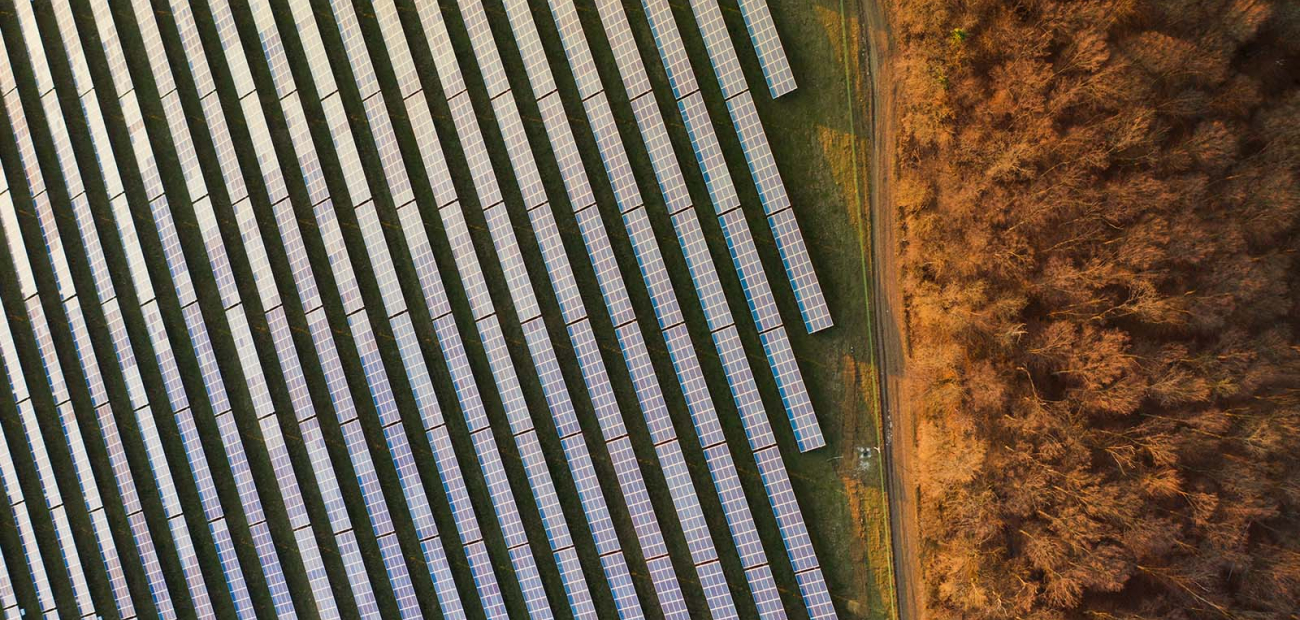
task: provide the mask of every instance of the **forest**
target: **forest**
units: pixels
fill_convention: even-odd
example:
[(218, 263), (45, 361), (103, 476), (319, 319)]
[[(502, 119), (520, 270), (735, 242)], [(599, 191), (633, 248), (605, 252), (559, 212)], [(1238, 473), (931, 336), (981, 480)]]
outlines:
[(1300, 286), (1298, 221), (1300, 201), (1300, 1), (1275, 0), (890, 0), (898, 141), (893, 200), (897, 212), (910, 365), (906, 397), (918, 419), (921, 559), (928, 616), (938, 618), (1127, 619), (1150, 618), (1300, 618)]

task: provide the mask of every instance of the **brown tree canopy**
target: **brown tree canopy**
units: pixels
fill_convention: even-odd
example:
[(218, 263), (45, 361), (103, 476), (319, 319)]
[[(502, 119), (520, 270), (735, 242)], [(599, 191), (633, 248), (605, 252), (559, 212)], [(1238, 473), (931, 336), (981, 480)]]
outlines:
[(1284, 0), (894, 0), (892, 10), (899, 49), (899, 178), (895, 193), (902, 228), (903, 273), (912, 361), (909, 396), (920, 417), (923, 561), (930, 608), (939, 618), (1295, 618), (1300, 608), (1300, 270), (1300, 2)]

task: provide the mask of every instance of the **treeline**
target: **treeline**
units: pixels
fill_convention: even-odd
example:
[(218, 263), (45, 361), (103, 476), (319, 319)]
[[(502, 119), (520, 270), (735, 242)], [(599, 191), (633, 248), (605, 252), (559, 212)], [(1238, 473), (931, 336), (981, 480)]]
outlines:
[(898, 175), (893, 192), (901, 227), (903, 278), (911, 354), (908, 397), (919, 418), (922, 560), (928, 609), (935, 618), (1296, 618), (1300, 607), (1300, 267), (1297, 258), (1300, 200), (1300, 4), (1294, 0), (891, 0), (897, 83)]

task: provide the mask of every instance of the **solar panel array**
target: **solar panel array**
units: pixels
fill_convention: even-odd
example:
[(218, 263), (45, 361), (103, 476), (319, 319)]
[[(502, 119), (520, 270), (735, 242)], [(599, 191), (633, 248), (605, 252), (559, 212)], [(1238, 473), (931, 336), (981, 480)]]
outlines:
[[(727, 437), (678, 295), (695, 295), (737, 412), (808, 616), (832, 619), (835, 610), (733, 314), (641, 53), (660, 56), (798, 450), (826, 445), (801, 370), (678, 28), (667, 0), (641, 3), (657, 49), (641, 50), (621, 1), (589, 0), (457, 0), (454, 7), (406, 0), (132, 0), (130, 4), (16, 2), (12, 16), (0, 9), (0, 99), (17, 155), (0, 176), (0, 223), (16, 285), (3, 290), (10, 313), (0, 324), (0, 357), (10, 394), (1, 398), (0, 483), (18, 546), (0, 553), (0, 617), (37, 613), (97, 617), (511, 617), (517, 604), (532, 618), (596, 618), (608, 600), (619, 617), (738, 618), (751, 606), (761, 618), (785, 618), (787, 611)], [(833, 325), (793, 210), (716, 0), (690, 2), (807, 331)], [(740, 0), (741, 13), (773, 98), (797, 87), (766, 0)], [(674, 283), (654, 221), (670, 222), (691, 278)], [(727, 528), (711, 529), (692, 464), (702, 459)], [(680, 442), (671, 405), (679, 395), (700, 450)], [(655, 368), (657, 351), (666, 352), (673, 382)], [(644, 148), (654, 185), (633, 166)], [(723, 556), (735, 557), (744, 575), (727, 575)], [(639, 312), (633, 300), (644, 293), (653, 313)], [(557, 352), (551, 337), (562, 331), (569, 349)], [(576, 511), (562, 507), (569, 488), (576, 491)], [(495, 389), (479, 388), (483, 362)], [(598, 66), (606, 42), (615, 63)], [(549, 12), (555, 33), (534, 18)], [(597, 294), (605, 313), (587, 310)]]

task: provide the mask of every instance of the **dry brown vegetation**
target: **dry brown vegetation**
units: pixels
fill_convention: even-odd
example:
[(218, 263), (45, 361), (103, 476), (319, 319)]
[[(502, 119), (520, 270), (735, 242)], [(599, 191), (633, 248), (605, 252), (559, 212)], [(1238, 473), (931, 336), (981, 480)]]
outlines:
[(1300, 606), (1300, 371), (1297, 244), (1300, 186), (1300, 4), (1292, 0), (893, 0), (899, 88), (899, 176), (894, 191), (902, 232), (902, 263), (912, 361), (909, 395), (920, 417), (922, 559), (929, 610), (939, 618), (1294, 618)]

